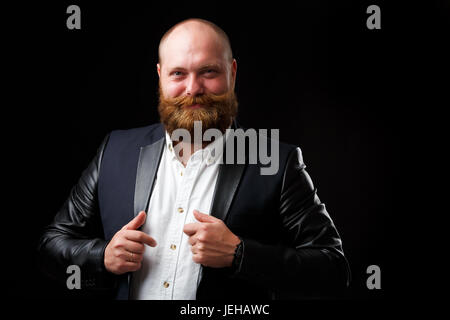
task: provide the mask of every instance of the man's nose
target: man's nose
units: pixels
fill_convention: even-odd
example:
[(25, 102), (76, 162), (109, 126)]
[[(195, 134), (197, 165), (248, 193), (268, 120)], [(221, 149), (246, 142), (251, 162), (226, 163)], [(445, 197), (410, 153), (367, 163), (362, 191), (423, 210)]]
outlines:
[(190, 77), (189, 75), (188, 81), (186, 87), (186, 95), (192, 96), (196, 96), (204, 93), (204, 90), (203, 85), (200, 79), (195, 75), (191, 75)]

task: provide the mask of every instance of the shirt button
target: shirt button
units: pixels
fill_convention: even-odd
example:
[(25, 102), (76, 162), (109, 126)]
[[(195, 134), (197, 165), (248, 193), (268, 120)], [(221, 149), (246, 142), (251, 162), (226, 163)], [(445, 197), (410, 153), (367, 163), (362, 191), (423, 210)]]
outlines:
[(170, 249), (175, 250), (176, 249), (176, 245), (175, 244), (171, 244)]
[(183, 172), (181, 170), (180, 175), (183, 176)]
[(169, 144), (169, 150), (172, 151), (173, 149), (172, 150), (172, 146), (173, 145)]
[(179, 213), (183, 213), (184, 212), (183, 208), (179, 207), (178, 210)]
[(165, 281), (163, 284), (164, 287), (167, 288), (169, 287), (169, 283)]

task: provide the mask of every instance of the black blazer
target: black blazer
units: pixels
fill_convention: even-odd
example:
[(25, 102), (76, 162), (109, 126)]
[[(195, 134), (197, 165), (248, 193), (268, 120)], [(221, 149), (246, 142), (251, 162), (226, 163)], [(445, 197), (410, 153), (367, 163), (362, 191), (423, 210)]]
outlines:
[[(202, 267), (203, 275), (197, 290), (197, 299), (267, 299), (313, 297), (336, 294), (337, 290), (346, 287), (351, 279), (347, 261), (344, 256), (340, 237), (323, 203), (319, 200), (312, 182), (305, 168), (300, 149), (292, 145), (279, 143), (279, 171), (274, 175), (260, 175), (261, 164), (221, 164), (210, 214), (222, 219), (231, 231), (244, 240), (244, 255), (240, 269)], [(109, 273), (104, 266), (104, 251), (111, 238), (140, 211), (147, 209), (165, 142), (165, 131), (161, 123), (146, 127), (112, 132), (104, 139), (95, 157), (72, 190), (69, 197), (55, 217), (53, 223), (46, 228), (39, 242), (40, 263), (46, 273), (65, 282), (67, 278), (66, 269), (72, 263), (81, 267), (82, 288), (120, 299), (128, 299), (131, 273), (119, 276)]]

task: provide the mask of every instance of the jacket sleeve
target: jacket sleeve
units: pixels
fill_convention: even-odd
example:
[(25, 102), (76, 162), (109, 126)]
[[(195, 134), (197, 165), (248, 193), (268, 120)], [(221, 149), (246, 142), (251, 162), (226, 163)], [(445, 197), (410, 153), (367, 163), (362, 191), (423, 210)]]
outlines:
[(305, 169), (300, 149), (296, 148), (289, 155), (285, 169), (281, 191), (278, 214), (281, 220), (284, 238), (281, 245), (276, 246), (263, 244), (251, 239), (243, 239), (244, 251), (240, 266), (235, 275), (272, 290), (278, 297), (313, 296), (320, 296), (333, 295), (348, 286), (350, 279), (350, 270), (342, 249), (341, 239), (324, 205), (319, 199), (310, 177)]
[(65, 284), (69, 275), (66, 271), (68, 266), (73, 265), (80, 267), (81, 275), (81, 289), (107, 289), (114, 286), (114, 277), (104, 268), (104, 251), (108, 243), (104, 238), (98, 204), (97, 188), (100, 166), (104, 150), (108, 141), (109, 134), (103, 141), (95, 157), (82, 174), (78, 182), (72, 189), (69, 196), (50, 225), (46, 227), (38, 243), (39, 266), (49, 276)]

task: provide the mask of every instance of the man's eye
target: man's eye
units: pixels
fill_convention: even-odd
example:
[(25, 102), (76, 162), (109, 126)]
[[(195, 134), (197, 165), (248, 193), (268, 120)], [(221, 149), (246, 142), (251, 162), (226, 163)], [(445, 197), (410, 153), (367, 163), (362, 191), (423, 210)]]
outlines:
[(204, 75), (208, 77), (215, 77), (217, 74), (218, 73), (217, 70), (213, 69), (205, 69), (203, 72)]
[(175, 71), (174, 73), (173, 71), (173, 75), (177, 76), (181, 76), (182, 74), (183, 73), (179, 71)]

